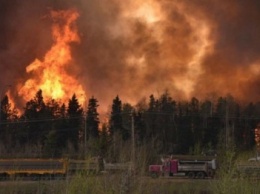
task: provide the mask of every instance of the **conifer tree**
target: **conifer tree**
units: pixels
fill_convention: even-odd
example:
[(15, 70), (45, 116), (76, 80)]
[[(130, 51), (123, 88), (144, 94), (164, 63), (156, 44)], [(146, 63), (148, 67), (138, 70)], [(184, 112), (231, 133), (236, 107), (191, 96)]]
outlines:
[[(202, 143), (203, 135), (204, 135), (202, 129), (200, 125), (202, 122), (202, 120), (200, 116), (200, 105), (199, 100), (194, 97), (193, 97), (190, 102), (189, 104), (190, 118), (191, 123), (190, 124), (192, 134), (193, 138), (193, 143), (200, 144)], [(192, 146), (194, 146), (193, 144)]]
[(82, 133), (83, 127), (83, 110), (81, 106), (80, 106), (77, 98), (75, 93), (69, 101), (67, 112), (68, 116), (68, 130), (67, 128), (68, 139), (73, 145), (76, 150), (78, 149), (79, 138), (80, 130)]
[(89, 101), (86, 116), (86, 121), (87, 137), (94, 138), (98, 138), (99, 136), (99, 123), (100, 123), (99, 119), (99, 115), (97, 111), (98, 103), (97, 99), (96, 99), (92, 96), (93, 97), (89, 99)]
[(59, 109), (57, 115), (58, 116), (58, 120), (56, 122), (56, 128), (58, 132), (57, 135), (57, 144), (60, 149), (63, 149), (65, 147), (68, 140), (68, 134), (67, 132), (69, 127), (68, 124), (69, 124), (67, 116), (66, 107), (64, 103), (59, 107)]
[[(45, 153), (44, 154), (49, 157), (56, 157), (60, 156), (65, 144), (63, 142), (64, 140), (60, 138), (62, 134), (63, 131), (60, 129), (61, 115), (61, 108), (59, 104), (56, 100), (52, 99), (50, 99), (46, 104), (46, 118), (51, 118), (47, 121), (45, 121), (49, 124), (48, 129), (48, 131), (46, 133), (44, 143), (44, 149)], [(61, 122), (66, 123), (64, 120)]]
[(46, 106), (43, 98), (42, 91), (43, 90), (39, 90), (36, 94), (34, 98), (27, 102), (25, 107), (24, 109), (24, 113), (21, 118), (25, 123), (23, 126), (23, 131), (21, 139), (20, 138), (22, 144), (27, 142), (30, 144), (43, 144), (44, 138), (50, 127), (49, 123), (45, 120), (51, 118), (47, 117), (46, 110)]
[(122, 140), (126, 141), (127, 140), (131, 137), (132, 133), (131, 131), (132, 127), (132, 116), (134, 115), (132, 115), (134, 108), (128, 103), (124, 103), (122, 106), (122, 123), (123, 125), (120, 132), (122, 139)]
[(162, 141), (164, 151), (171, 152), (172, 152), (173, 146), (178, 142), (174, 142), (176, 141), (176, 136), (177, 136), (175, 127), (174, 122), (174, 117), (176, 109), (176, 103), (172, 98), (168, 92), (169, 91), (164, 92), (159, 99), (158, 103), (157, 122), (156, 128), (158, 132), (158, 137), (160, 137)]
[(1, 110), (0, 127), (0, 141), (6, 145), (7, 146), (11, 146), (9, 145), (13, 143), (13, 138), (15, 137), (16, 133), (13, 133), (14, 130), (16, 126), (17, 125), (11, 124), (11, 122), (16, 120), (17, 119), (17, 115), (16, 110), (11, 108), (11, 104), (7, 95), (5, 95), (1, 101)]
[(154, 138), (156, 135), (156, 122), (158, 114), (158, 100), (155, 99), (154, 95), (150, 95), (149, 105), (147, 111), (146, 110), (144, 114), (145, 116), (145, 124), (147, 131), (147, 138)]
[(144, 123), (143, 113), (139, 111), (134, 113), (134, 122), (135, 132), (137, 135), (137, 139), (139, 143), (143, 143), (146, 137), (146, 129)]
[(113, 101), (111, 114), (109, 122), (110, 130), (111, 135), (112, 135), (116, 132), (121, 132), (123, 128), (122, 111), (122, 103), (118, 96), (116, 96), (116, 97)]
[(3, 98), (2, 100), (1, 98), (1, 121), (5, 121), (11, 118), (12, 114), (11, 105), (9, 101), (9, 99), (7, 95), (6, 94)]
[(207, 100), (205, 101), (203, 101), (201, 105), (200, 115), (202, 120), (201, 125), (201, 126), (203, 137), (201, 137), (202, 145), (205, 147), (210, 146), (208, 145), (212, 146), (212, 142), (214, 142), (215, 135), (212, 130), (213, 128), (212, 124), (213, 118), (213, 104), (211, 101)]

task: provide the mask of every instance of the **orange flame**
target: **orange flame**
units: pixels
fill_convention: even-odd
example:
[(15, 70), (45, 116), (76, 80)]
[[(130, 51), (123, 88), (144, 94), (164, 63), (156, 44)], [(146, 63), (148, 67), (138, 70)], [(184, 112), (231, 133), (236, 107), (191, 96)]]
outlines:
[(77, 96), (79, 103), (83, 104), (85, 100), (85, 93), (82, 86), (73, 76), (69, 75), (66, 69), (69, 65), (72, 65), (72, 59), (71, 52), (70, 43), (74, 42), (79, 43), (80, 39), (77, 32), (77, 28), (75, 26), (75, 22), (79, 16), (78, 12), (75, 10), (68, 10), (66, 11), (52, 11), (51, 16), (54, 22), (52, 29), (52, 34), (54, 41), (54, 43), (50, 49), (45, 55), (43, 60), (36, 59), (26, 68), (26, 72), (31, 74), (32, 78), (28, 79), (19, 91), (19, 95), (20, 95), (27, 101), (33, 98), (37, 91), (40, 89), (43, 91), (43, 97), (48, 99), (52, 99), (59, 100), (63, 102), (71, 98), (74, 93), (77, 92)]

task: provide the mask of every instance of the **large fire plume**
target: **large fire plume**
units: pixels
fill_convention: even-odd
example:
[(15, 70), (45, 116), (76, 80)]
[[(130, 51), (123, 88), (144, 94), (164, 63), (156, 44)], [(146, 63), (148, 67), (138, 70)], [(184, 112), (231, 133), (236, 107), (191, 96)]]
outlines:
[(19, 95), (23, 97), (27, 101), (33, 98), (37, 91), (40, 89), (43, 91), (43, 97), (46, 99), (53, 99), (58, 100), (62, 102), (67, 102), (71, 98), (74, 93), (78, 94), (79, 103), (83, 103), (85, 99), (85, 93), (82, 86), (73, 76), (69, 74), (67, 66), (74, 64), (71, 55), (70, 44), (74, 42), (80, 42), (76, 27), (75, 22), (79, 15), (77, 11), (73, 9), (74, 10), (60, 11), (51, 11), (51, 17), (53, 21), (52, 32), (53, 39), (54, 43), (48, 52), (44, 56), (43, 60), (35, 59), (30, 65), (26, 67), (26, 72), (30, 74), (30, 77), (25, 83), (19, 91)]
[[(258, 0), (243, 1), (239, 0), (228, 0), (220, 2), (216, 0), (123, 0), (77, 0), (73, 1), (31, 0), (21, 3), (15, 0), (11, 0), (0, 4), (4, 11), (0, 13), (0, 67), (2, 88), (6, 84), (18, 85), (18, 88), (12, 87), (11, 93), (17, 101), (22, 97), (26, 100), (30, 99), (41, 88), (46, 98), (53, 98), (65, 101), (75, 92), (81, 103), (90, 95), (98, 99), (100, 106), (100, 111), (106, 111), (115, 96), (119, 95), (123, 102), (135, 103), (151, 94), (160, 95), (167, 89), (174, 99), (189, 99), (194, 96), (200, 99), (217, 97), (229, 94), (240, 100), (249, 101), (258, 101), (260, 96), (260, 40), (259, 36), (260, 32), (260, 5)], [(50, 10), (64, 10), (51, 12), (52, 20), (42, 19)], [(52, 34), (47, 32), (52, 26)], [(17, 99), (17, 90), (20, 95)], [(51, 37), (53, 42), (51, 46)]]

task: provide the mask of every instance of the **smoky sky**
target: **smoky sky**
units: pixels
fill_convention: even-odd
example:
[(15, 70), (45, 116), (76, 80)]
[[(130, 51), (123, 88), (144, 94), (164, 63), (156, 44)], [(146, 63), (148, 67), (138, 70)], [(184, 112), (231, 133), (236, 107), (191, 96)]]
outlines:
[(146, 2), (139, 0), (91, 0), (87, 1), (81, 0), (29, 0), (25, 1), (13, 0), (0, 0), (0, 70), (1, 90), (8, 84), (12, 84), (12, 92), (14, 96), (29, 76), (25, 69), (36, 58), (41, 59), (53, 43), (51, 32), (52, 20), (50, 16), (50, 10), (64, 10), (72, 8), (78, 10), (80, 16), (77, 21), (78, 32), (81, 40), (79, 44), (71, 44), (72, 49), (73, 61), (68, 70), (83, 86), (88, 97), (95, 96), (105, 108), (111, 103), (113, 98), (118, 95), (125, 101), (132, 103), (152, 94), (159, 95), (167, 89), (173, 97), (181, 99), (194, 97), (201, 98), (206, 98), (212, 94), (223, 95), (230, 94), (239, 99), (249, 101), (259, 100), (260, 94), (260, 2), (256, 0), (191, 0), (184, 0), (180, 1), (174, 0), (150, 0)]

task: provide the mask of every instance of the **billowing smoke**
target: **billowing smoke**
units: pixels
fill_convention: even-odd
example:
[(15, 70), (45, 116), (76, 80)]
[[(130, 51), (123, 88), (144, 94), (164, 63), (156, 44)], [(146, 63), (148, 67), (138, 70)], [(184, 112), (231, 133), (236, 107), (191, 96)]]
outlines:
[(228, 0), (224, 1), (212, 0), (149, 0), (145, 1), (137, 0), (76, 0), (72, 1), (66, 0), (30, 0), (24, 1), (10, 0), (0, 2), (0, 72), (1, 88), (8, 84), (12, 84), (12, 93), (17, 102), (23, 97), (17, 95), (20, 89), (30, 75), (24, 69), (37, 58), (42, 59), (52, 44), (51, 27), (53, 21), (49, 16), (50, 10), (56, 10), (77, 9), (80, 15), (77, 23), (81, 44), (72, 44), (73, 62), (68, 70), (83, 86), (88, 97), (95, 96), (99, 101), (101, 105), (105, 110), (117, 94), (125, 101), (133, 103), (152, 94), (161, 94), (167, 89), (174, 98), (189, 98), (193, 96), (203, 98), (213, 94), (222, 95), (230, 94), (239, 99), (248, 101), (260, 99), (260, 88), (260, 4), (259, 0)]

